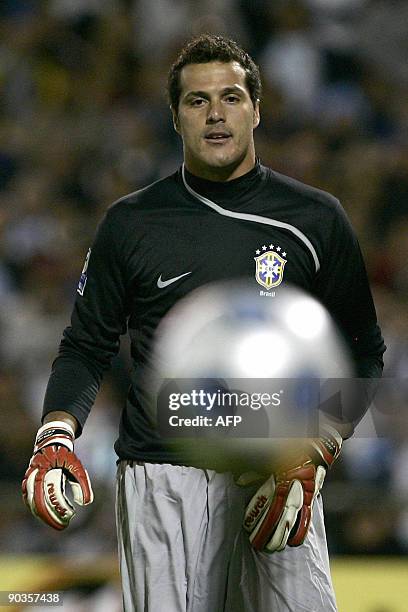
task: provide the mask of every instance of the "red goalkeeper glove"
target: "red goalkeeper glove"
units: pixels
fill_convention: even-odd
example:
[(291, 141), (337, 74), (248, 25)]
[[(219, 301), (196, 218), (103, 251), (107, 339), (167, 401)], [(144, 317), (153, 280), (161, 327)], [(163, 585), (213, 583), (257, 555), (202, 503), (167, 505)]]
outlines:
[(45, 424), (38, 431), (35, 442), (33, 454), (22, 483), (22, 491), (24, 501), (33, 514), (55, 529), (61, 530), (66, 528), (75, 514), (75, 509), (66, 495), (65, 490), (66, 480), (70, 484), (75, 502), (80, 505), (90, 504), (93, 500), (93, 493), (88, 474), (73, 451), (75, 434), (73, 428), (68, 424), (62, 421), (53, 421)]
[(340, 434), (332, 428), (327, 426), (321, 437), (310, 441), (303, 452), (294, 460), (277, 469), (274, 473), (258, 490), (251, 500), (246, 509), (243, 526), (249, 533), (249, 538), (254, 550), (270, 553), (284, 549), (286, 545), (293, 546), (300, 546), (306, 538), (312, 515), (313, 504), (323, 484), (326, 472), (340, 453), (342, 442)]

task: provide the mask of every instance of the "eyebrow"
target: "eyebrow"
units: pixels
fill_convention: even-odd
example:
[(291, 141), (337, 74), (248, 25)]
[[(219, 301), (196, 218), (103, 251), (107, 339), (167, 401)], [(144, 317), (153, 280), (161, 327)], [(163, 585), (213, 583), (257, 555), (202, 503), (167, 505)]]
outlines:
[[(242, 88), (238, 86), (228, 86), (230, 87), (225, 87), (221, 92), (222, 96), (227, 94), (232, 93), (242, 94), (245, 90)], [(182, 98), (186, 99), (190, 97), (201, 97), (208, 98), (209, 96), (208, 92), (198, 90), (196, 91), (190, 91), (186, 93)]]

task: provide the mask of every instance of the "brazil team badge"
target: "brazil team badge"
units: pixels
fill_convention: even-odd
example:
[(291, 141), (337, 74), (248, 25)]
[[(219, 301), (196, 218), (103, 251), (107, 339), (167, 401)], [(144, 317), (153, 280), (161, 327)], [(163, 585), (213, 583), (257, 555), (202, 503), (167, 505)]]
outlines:
[[(267, 289), (271, 289), (280, 285), (283, 279), (283, 274), (286, 261), (283, 256), (276, 252), (271, 250), (268, 250), (255, 257), (256, 268), (255, 277), (258, 283)], [(261, 251), (258, 250), (257, 253)]]

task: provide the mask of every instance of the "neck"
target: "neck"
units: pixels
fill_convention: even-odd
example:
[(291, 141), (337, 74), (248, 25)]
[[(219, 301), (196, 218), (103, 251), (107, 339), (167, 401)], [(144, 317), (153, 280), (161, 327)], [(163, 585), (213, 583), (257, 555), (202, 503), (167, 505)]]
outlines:
[(217, 182), (225, 182), (233, 180), (249, 172), (256, 164), (255, 150), (252, 150), (250, 155), (243, 160), (240, 161), (229, 166), (219, 167), (214, 167), (198, 163), (193, 163), (187, 158), (184, 159), (184, 164), (187, 170), (193, 175), (206, 180)]

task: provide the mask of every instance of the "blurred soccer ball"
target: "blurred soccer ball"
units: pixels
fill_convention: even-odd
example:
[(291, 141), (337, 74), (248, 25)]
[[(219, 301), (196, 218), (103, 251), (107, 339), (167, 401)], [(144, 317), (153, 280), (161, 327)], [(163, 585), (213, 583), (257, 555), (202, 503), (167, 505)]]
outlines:
[[(322, 386), (327, 379), (339, 379), (351, 376), (350, 360), (341, 336), (325, 308), (316, 300), (298, 289), (290, 287), (281, 288), (274, 298), (259, 296), (250, 282), (226, 282), (207, 285), (191, 293), (173, 307), (159, 325), (154, 348), (155, 387), (157, 398), (156, 423), (167, 444), (182, 456), (183, 463), (225, 471), (241, 471), (251, 469), (270, 472), (285, 448), (296, 446), (300, 438), (316, 434), (319, 416), (316, 409)], [(269, 400), (269, 406), (261, 402), (262, 395)]]

